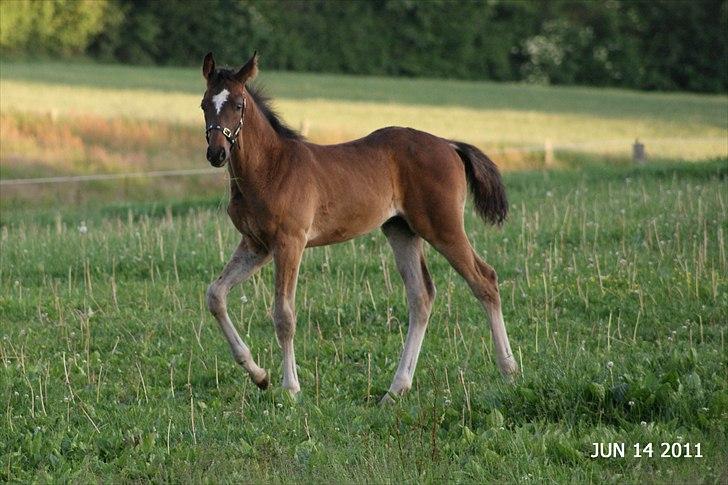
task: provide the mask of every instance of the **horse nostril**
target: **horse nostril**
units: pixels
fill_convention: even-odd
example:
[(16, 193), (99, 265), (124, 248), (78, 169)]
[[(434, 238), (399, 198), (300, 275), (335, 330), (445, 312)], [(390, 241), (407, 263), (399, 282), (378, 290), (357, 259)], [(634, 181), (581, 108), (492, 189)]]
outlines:
[(224, 161), (226, 157), (225, 151), (224, 149), (220, 151), (218, 157), (218, 162), (222, 162)]

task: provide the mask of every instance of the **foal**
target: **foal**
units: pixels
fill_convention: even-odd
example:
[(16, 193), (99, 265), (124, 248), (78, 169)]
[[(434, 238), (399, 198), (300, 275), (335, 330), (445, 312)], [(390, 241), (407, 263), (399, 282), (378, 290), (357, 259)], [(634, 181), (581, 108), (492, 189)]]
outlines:
[(270, 108), (265, 98), (246, 83), (258, 73), (256, 53), (238, 72), (216, 68), (212, 53), (204, 57), (202, 71), (208, 85), (201, 104), (206, 122), (207, 158), (215, 168), (226, 164), (231, 178), (231, 194), (227, 212), (242, 238), (230, 261), (207, 291), (207, 303), (229, 343), (233, 356), (260, 388), (265, 389), (271, 380), (267, 372), (256, 364), (250, 351), (235, 329), (227, 313), (226, 298), (231, 288), (247, 279), (272, 259), (275, 265), (275, 299), (273, 315), (277, 337), (283, 353), (283, 387), (295, 395), (300, 390), (293, 345), (296, 323), (294, 306), (297, 278), (304, 248), (343, 242), (381, 227), (392, 248), (398, 270), (405, 284), (409, 310), (409, 327), (400, 362), (385, 401), (409, 391), (436, 292), (423, 255), (423, 239), (436, 248), (463, 277), (488, 314), (499, 368), (504, 377), (519, 372), (512, 354), (502, 315), (496, 272), (475, 254), (464, 231), (463, 214), (468, 183), (481, 218), (499, 225), (507, 215), (507, 200), (498, 169), (486, 155), (471, 145), (445, 139), (409, 128), (391, 127), (378, 130), (363, 138), (341, 144), (324, 146), (310, 143), (284, 124)]

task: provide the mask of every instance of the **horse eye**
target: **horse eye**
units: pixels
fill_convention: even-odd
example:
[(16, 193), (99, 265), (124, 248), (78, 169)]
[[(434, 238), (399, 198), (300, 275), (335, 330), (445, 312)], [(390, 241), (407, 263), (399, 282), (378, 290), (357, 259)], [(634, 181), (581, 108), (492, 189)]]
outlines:
[(237, 104), (236, 106), (238, 110), (241, 110), (243, 106), (242, 104)]

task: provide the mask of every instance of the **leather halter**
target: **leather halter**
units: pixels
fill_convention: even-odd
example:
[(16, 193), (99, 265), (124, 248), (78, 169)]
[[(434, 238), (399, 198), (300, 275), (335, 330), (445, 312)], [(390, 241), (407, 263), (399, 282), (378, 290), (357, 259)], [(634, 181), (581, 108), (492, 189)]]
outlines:
[(247, 98), (243, 95), (243, 105), (241, 117), (234, 131), (231, 131), (228, 127), (223, 127), (217, 124), (210, 124), (205, 131), (205, 136), (208, 143), (210, 138), (210, 132), (216, 130), (220, 130), (230, 144), (232, 149), (236, 146), (237, 138), (244, 124), (244, 117), (247, 105)]

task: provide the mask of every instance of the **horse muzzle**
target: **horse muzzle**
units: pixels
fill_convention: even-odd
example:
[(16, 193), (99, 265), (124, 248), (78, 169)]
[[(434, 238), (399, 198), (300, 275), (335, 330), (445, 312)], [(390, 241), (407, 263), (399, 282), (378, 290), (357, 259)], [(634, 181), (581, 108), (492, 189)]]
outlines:
[(222, 167), (225, 163), (228, 157), (227, 152), (224, 146), (220, 146), (216, 147), (208, 146), (206, 154), (206, 157), (212, 166), (217, 167)]

